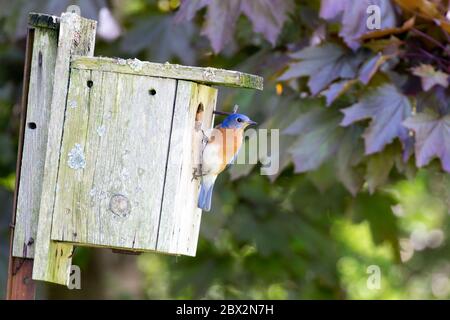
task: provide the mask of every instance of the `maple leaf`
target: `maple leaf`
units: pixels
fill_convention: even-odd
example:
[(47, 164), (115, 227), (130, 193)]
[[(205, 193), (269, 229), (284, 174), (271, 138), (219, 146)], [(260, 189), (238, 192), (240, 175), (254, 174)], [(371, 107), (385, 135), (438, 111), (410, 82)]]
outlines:
[(401, 124), (411, 113), (411, 106), (408, 99), (402, 94), (391, 84), (386, 84), (377, 88), (377, 89), (362, 97), (360, 101), (348, 108), (342, 110), (345, 116), (341, 123), (342, 126), (347, 126), (357, 121), (370, 118), (371, 122), (369, 126), (365, 131), (363, 135), (365, 142), (365, 151), (366, 155), (381, 151), (384, 147), (398, 137), (403, 142), (408, 139), (408, 130)]
[[(295, 100), (293, 101), (289, 100), (277, 105), (275, 114), (259, 126), (260, 129), (276, 129), (282, 132), (287, 128), (306, 110), (310, 109), (312, 105), (316, 104), (313, 99), (306, 99), (299, 101)], [(269, 175), (268, 178), (272, 181), (274, 181), (288, 165), (292, 163), (292, 159), (289, 151), (297, 137), (294, 135), (288, 135), (284, 134), (280, 136), (279, 147), (279, 169), (277, 173), (273, 175)]]
[(183, 63), (191, 65), (196, 63), (196, 57), (194, 49), (191, 44), (192, 37), (196, 31), (195, 26), (190, 22), (184, 22), (180, 25), (176, 25), (171, 16), (154, 16), (152, 19), (138, 20), (134, 28), (130, 30), (126, 37), (122, 41), (121, 46), (122, 50), (126, 51), (136, 56), (142, 49), (147, 51), (154, 61), (160, 62), (164, 62), (172, 58), (176, 57)]
[(304, 172), (316, 169), (333, 155), (335, 154), (339, 147), (339, 143), (342, 137), (344, 130), (338, 126), (341, 117), (338, 112), (331, 112), (323, 108), (315, 108), (310, 111), (302, 115), (287, 128), (284, 130), (283, 134), (290, 135), (298, 135), (297, 139), (291, 147), (289, 151), (293, 158), (296, 172)]
[(283, 0), (259, 0), (257, 1), (241, 1), (241, 10), (249, 19), (253, 25), (253, 29), (255, 32), (263, 34), (268, 41), (274, 46), (285, 21), (287, 18), (287, 14), (292, 8), (292, 2)]
[(344, 135), (341, 140), (336, 156), (336, 175), (350, 193), (354, 196), (356, 195), (363, 185), (364, 181), (364, 176), (362, 170), (358, 166), (363, 158), (364, 148), (362, 141), (360, 138), (362, 131), (362, 127), (358, 125), (352, 125), (346, 130)]
[(210, 0), (208, 6), (205, 24), (202, 29), (202, 35), (207, 36), (215, 53), (217, 53), (221, 51), (227, 43), (231, 42), (239, 14), (240, 6), (240, 0), (236, 0), (220, 1)]
[(367, 183), (369, 192), (372, 194), (375, 192), (376, 188), (386, 183), (390, 172), (394, 165), (397, 153), (395, 149), (395, 145), (391, 144), (382, 151), (371, 155), (367, 161), (367, 171), (365, 176)]
[(419, 168), (426, 165), (435, 157), (440, 158), (442, 166), (445, 171), (450, 172), (450, 114), (442, 115), (429, 108), (422, 112), (417, 114), (407, 119), (403, 123), (404, 125), (415, 132), (416, 141), (415, 146), (416, 164)]
[(191, 1), (187, 0), (183, 0), (177, 13), (176, 18), (177, 21), (184, 21), (193, 19), (197, 11), (207, 6), (206, 20), (201, 33), (209, 38), (213, 49), (217, 53), (221, 51), (225, 45), (231, 42), (236, 26), (237, 20), (242, 13), (252, 22), (254, 32), (260, 33), (273, 45), (274, 45), (288, 16), (288, 12), (292, 7), (292, 0), (262, 0), (254, 1), (232, 0), (197, 0)]
[(435, 70), (433, 66), (428, 64), (422, 64), (412, 69), (414, 75), (421, 77), (422, 88), (426, 91), (430, 90), (434, 85), (440, 85), (446, 88), (448, 87), (448, 81), (449, 75), (441, 70)]
[(332, 84), (325, 90), (320, 94), (326, 97), (326, 103), (327, 107), (331, 105), (335, 99), (336, 99), (350, 89), (356, 82), (356, 80), (341, 80), (343, 81), (336, 82)]
[[(287, 98), (286, 96), (275, 96), (268, 90), (259, 95), (254, 95), (253, 98), (246, 103), (242, 102), (238, 103), (243, 110), (252, 105), (258, 105), (270, 99), (273, 110), (272, 116), (267, 118), (264, 122), (258, 125), (258, 130), (266, 128), (269, 132), (273, 129), (278, 130), (281, 132), (294, 122), (298, 117), (312, 106), (318, 105), (313, 99), (305, 99), (300, 101)], [(279, 143), (274, 150), (279, 158), (279, 170), (274, 174), (270, 174), (267, 176), (271, 181), (275, 181), (285, 168), (292, 163), (291, 155), (289, 154), (288, 150), (295, 140), (296, 136), (281, 135), (279, 139)], [(229, 172), (232, 180), (238, 179), (249, 174), (255, 166), (254, 164), (238, 164), (230, 167)], [(267, 155), (275, 156), (271, 149), (272, 145), (268, 142), (267, 151)], [(263, 155), (258, 155), (258, 161), (261, 162)], [(245, 152), (245, 145), (241, 148), (240, 152)], [(267, 140), (270, 141), (270, 136)]]
[(350, 79), (356, 76), (358, 66), (361, 62), (363, 58), (361, 54), (354, 54), (343, 48), (343, 47), (333, 43), (327, 43), (323, 45), (315, 47), (308, 47), (292, 54), (291, 58), (299, 61), (291, 63), (285, 73), (278, 80), (287, 80), (303, 76), (309, 76), (308, 85), (313, 95), (315, 95), (327, 87), (330, 83), (339, 78), (344, 79)]
[(400, 262), (399, 238), (400, 236), (398, 228), (398, 218), (393, 214), (392, 207), (397, 204), (397, 201), (393, 195), (386, 192), (378, 192), (371, 195), (368, 193), (362, 193), (358, 194), (349, 210), (353, 217), (358, 217), (360, 216), (369, 222), (373, 238), (374, 243), (379, 244), (387, 242), (390, 243), (396, 260)]
[(383, 54), (379, 53), (378, 54), (365, 62), (362, 66), (359, 72), (359, 80), (364, 84), (368, 84), (371, 79), (373, 76), (383, 64), (385, 62), (389, 59), (389, 56), (381, 55)]
[(450, 89), (446, 89), (441, 86), (435, 86), (430, 90), (426, 92), (422, 92), (417, 95), (417, 102), (416, 106), (417, 112), (421, 112), (429, 108), (433, 109), (436, 112), (443, 115), (450, 113)]
[(204, 7), (208, 5), (209, 1), (210, 0), (189, 0), (191, 1), (182, 0), (180, 6), (180, 7), (174, 19), (178, 22), (184, 21), (188, 21), (193, 19), (196, 13)]
[(354, 50), (360, 47), (360, 40), (361, 36), (370, 31), (367, 27), (367, 17), (368, 19), (367, 8), (371, 5), (376, 5), (380, 8), (381, 14), (381, 29), (395, 28), (396, 24), (396, 18), (394, 9), (390, 1), (380, 0), (360, 0), (356, 1), (352, 0), (321, 0), (320, 17), (330, 22), (339, 21), (342, 26), (339, 34), (344, 40), (347, 45)]

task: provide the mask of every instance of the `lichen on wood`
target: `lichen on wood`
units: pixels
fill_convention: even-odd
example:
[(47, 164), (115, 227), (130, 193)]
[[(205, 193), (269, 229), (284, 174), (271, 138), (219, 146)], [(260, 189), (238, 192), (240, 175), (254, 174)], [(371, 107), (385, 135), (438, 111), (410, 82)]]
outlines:
[(166, 63), (163, 64), (141, 61), (137, 59), (130, 59), (126, 60), (101, 57), (95, 57), (73, 56), (71, 65), (73, 69), (94, 70), (131, 74), (185, 80), (212, 85), (218, 85), (247, 88), (263, 90), (263, 78), (258, 76), (237, 71), (233, 71), (208, 67), (205, 68)]
[(57, 172), (60, 156), (60, 150), (64, 121), (64, 117), (69, 79), (70, 58), (72, 54), (93, 56), (96, 27), (96, 21), (85, 19), (73, 13), (63, 13), (60, 19), (58, 47), (54, 75), (53, 90), (48, 127), (48, 134), (45, 157), (45, 163), (43, 175), (42, 190), (39, 212), (37, 236), (36, 242), (33, 273), (33, 279), (63, 284), (67, 284), (69, 277), (73, 248), (71, 244), (52, 241), (51, 237), (54, 203), (57, 186)]

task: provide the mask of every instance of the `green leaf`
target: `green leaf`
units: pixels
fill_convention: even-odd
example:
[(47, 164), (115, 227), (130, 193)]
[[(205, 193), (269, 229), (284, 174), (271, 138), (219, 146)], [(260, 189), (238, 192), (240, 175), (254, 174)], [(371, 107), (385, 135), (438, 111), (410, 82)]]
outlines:
[(373, 194), (377, 188), (383, 185), (387, 182), (390, 172), (394, 165), (397, 153), (394, 145), (389, 145), (382, 151), (372, 155), (368, 158), (367, 163), (367, 172), (365, 177), (368, 185), (369, 193)]
[(360, 193), (354, 200), (350, 209), (351, 212), (358, 217), (363, 217), (369, 221), (373, 240), (376, 244), (380, 244), (386, 241), (390, 243), (397, 261), (400, 261), (399, 239), (398, 222), (396, 216), (392, 213), (392, 208), (396, 203), (393, 197), (389, 194), (377, 192), (372, 195), (365, 193)]
[(7, 176), (3, 178), (1, 176), (0, 179), (0, 186), (1, 186), (5, 187), (8, 191), (13, 192), (14, 192), (15, 186), (15, 177), (16, 179), (15, 173), (11, 173)]
[(362, 168), (358, 166), (363, 157), (364, 151), (364, 146), (360, 136), (363, 130), (361, 126), (357, 125), (353, 125), (346, 129), (337, 153), (336, 164), (336, 174), (338, 178), (352, 195), (355, 196), (362, 186), (364, 182), (364, 176)]
[(332, 162), (328, 161), (323, 164), (317, 169), (313, 171), (309, 171), (306, 175), (308, 178), (321, 193), (325, 192), (329, 189), (334, 186), (336, 181), (335, 168)]

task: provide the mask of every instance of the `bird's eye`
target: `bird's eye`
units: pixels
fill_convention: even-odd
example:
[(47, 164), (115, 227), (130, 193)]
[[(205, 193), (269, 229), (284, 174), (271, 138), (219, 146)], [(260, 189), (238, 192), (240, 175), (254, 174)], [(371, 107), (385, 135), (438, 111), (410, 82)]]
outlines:
[(242, 118), (237, 118), (238, 123), (239, 122), (242, 122), (243, 121)]

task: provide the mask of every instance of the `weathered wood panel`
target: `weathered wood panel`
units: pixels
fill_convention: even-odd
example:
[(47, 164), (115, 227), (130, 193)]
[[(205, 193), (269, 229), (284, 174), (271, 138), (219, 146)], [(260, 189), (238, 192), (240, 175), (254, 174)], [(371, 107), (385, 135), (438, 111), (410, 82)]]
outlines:
[(134, 59), (116, 59), (101, 57), (94, 57), (74, 56), (72, 60), (72, 67), (76, 69), (96, 70), (117, 72), (122, 73), (168, 78), (183, 80), (188, 80), (201, 83), (237, 87), (257, 89), (263, 90), (263, 78), (258, 76), (236, 71), (212, 68), (210, 67), (205, 68), (165, 63), (164, 64), (141, 61)]
[[(202, 149), (203, 130), (207, 134), (213, 123), (213, 112), (215, 108), (217, 96), (217, 89), (208, 86), (186, 81), (178, 81), (178, 85), (173, 124), (175, 128), (172, 132), (163, 204), (159, 232), (157, 251), (195, 256), (201, 219), (201, 211), (197, 206), (200, 179), (193, 179), (193, 172), (200, 162), (200, 156)], [(196, 116), (200, 104), (204, 107), (196, 123)]]
[(60, 244), (53, 242), (50, 238), (55, 198), (57, 175), (60, 155), (60, 151), (69, 79), (69, 70), (71, 55), (76, 54), (81, 55), (92, 56), (94, 52), (96, 25), (95, 21), (82, 18), (74, 13), (63, 13), (60, 20), (58, 47), (50, 115), (44, 172), (43, 184), (39, 214), (33, 273), (33, 279), (53, 282), (66, 285), (69, 277), (73, 247), (69, 244)]
[(16, 213), (18, 198), (20, 175), (26, 117), (26, 113), (28, 102), (28, 96), (32, 59), (34, 36), (34, 28), (29, 28), (27, 33), (26, 44), (26, 49), (24, 65), (23, 82), (22, 95), (20, 105), (20, 126), (16, 167), (16, 173), (13, 208), (11, 223), (10, 242), (8, 268), (8, 274), (6, 290), (6, 300), (29, 299), (34, 299), (35, 293), (35, 282), (31, 280), (33, 267), (33, 259), (13, 257), (14, 231), (14, 225), (16, 222)]
[[(177, 80), (107, 72), (72, 69), (62, 144), (52, 231), (52, 239), (94, 246), (102, 246), (135, 250), (155, 250), (171, 129)], [(91, 89), (85, 84), (92, 80)]]
[(18, 193), (13, 252), (14, 257), (33, 258), (36, 235), (41, 192), (45, 158), (45, 150), (47, 141), (48, 123), (50, 112), (57, 48), (57, 31), (53, 29), (41, 28), (36, 28), (34, 32), (34, 39), (29, 86), (27, 111), (24, 132), (24, 141), (22, 154), (19, 189)]

